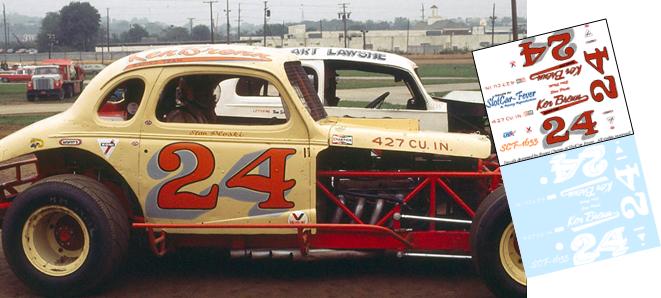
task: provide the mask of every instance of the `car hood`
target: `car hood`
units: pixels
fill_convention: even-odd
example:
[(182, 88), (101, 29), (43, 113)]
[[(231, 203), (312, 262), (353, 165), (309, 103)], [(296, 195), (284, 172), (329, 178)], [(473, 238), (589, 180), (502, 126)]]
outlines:
[(491, 153), (491, 141), (487, 136), (478, 134), (450, 133), (431, 131), (420, 131), (415, 120), (391, 119), (329, 118), (320, 123), (324, 128), (328, 129), (328, 146), (398, 151), (425, 153), (462, 157), (479, 158), (487, 158)]

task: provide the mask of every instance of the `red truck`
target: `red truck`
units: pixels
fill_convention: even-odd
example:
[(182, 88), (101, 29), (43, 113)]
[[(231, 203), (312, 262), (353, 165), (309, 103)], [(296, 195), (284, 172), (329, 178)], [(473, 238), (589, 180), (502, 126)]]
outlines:
[(23, 82), (30, 81), (35, 67), (31, 66), (27, 66), (25, 67), (24, 67), (8, 73), (4, 73), (0, 74), (0, 81), (3, 82)]
[(82, 91), (85, 74), (83, 69), (78, 64), (74, 64), (73, 61), (66, 59), (50, 59), (42, 61), (40, 66), (35, 67), (31, 80), (27, 84), (27, 92), (26, 96), (28, 101), (33, 101), (38, 98), (49, 98), (54, 97), (59, 99), (70, 98), (78, 94)]

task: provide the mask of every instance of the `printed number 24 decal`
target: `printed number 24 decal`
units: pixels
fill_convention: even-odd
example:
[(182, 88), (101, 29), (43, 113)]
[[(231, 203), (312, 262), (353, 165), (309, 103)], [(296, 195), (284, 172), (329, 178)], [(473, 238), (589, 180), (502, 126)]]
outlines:
[[(211, 187), (206, 195), (197, 194), (186, 191), (180, 191), (183, 187), (209, 178), (213, 173), (215, 166), (214, 155), (210, 149), (200, 144), (184, 142), (168, 145), (161, 150), (158, 156), (158, 165), (163, 171), (172, 172), (178, 169), (181, 165), (181, 158), (175, 152), (182, 150), (190, 151), (195, 157), (197, 161), (197, 166), (191, 173), (168, 181), (161, 187), (158, 193), (158, 207), (165, 209), (212, 209), (216, 207), (220, 187), (216, 183)], [(294, 203), (286, 200), (284, 194), (288, 190), (294, 187), (296, 180), (285, 180), (285, 166), (287, 157), (296, 153), (295, 149), (272, 148), (267, 150), (230, 178), (226, 184), (228, 188), (241, 187), (268, 194), (268, 200), (259, 203), (259, 208), (268, 209), (286, 209), (294, 207)], [(270, 172), (268, 176), (248, 174), (268, 159), (270, 163)]]

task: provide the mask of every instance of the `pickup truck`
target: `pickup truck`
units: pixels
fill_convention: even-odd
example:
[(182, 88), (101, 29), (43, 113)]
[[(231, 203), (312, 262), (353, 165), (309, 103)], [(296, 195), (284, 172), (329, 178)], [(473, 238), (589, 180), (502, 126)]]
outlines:
[(33, 66), (26, 66), (9, 73), (4, 73), (0, 74), (0, 81), (5, 82), (25, 82), (30, 81), (35, 67)]

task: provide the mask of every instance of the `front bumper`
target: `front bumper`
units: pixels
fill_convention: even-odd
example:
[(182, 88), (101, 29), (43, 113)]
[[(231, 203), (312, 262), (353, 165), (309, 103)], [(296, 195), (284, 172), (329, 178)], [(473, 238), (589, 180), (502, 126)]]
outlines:
[(27, 92), (27, 96), (29, 97), (48, 98), (55, 97), (59, 97), (62, 91), (61, 87), (60, 89), (37, 90), (28, 90)]

